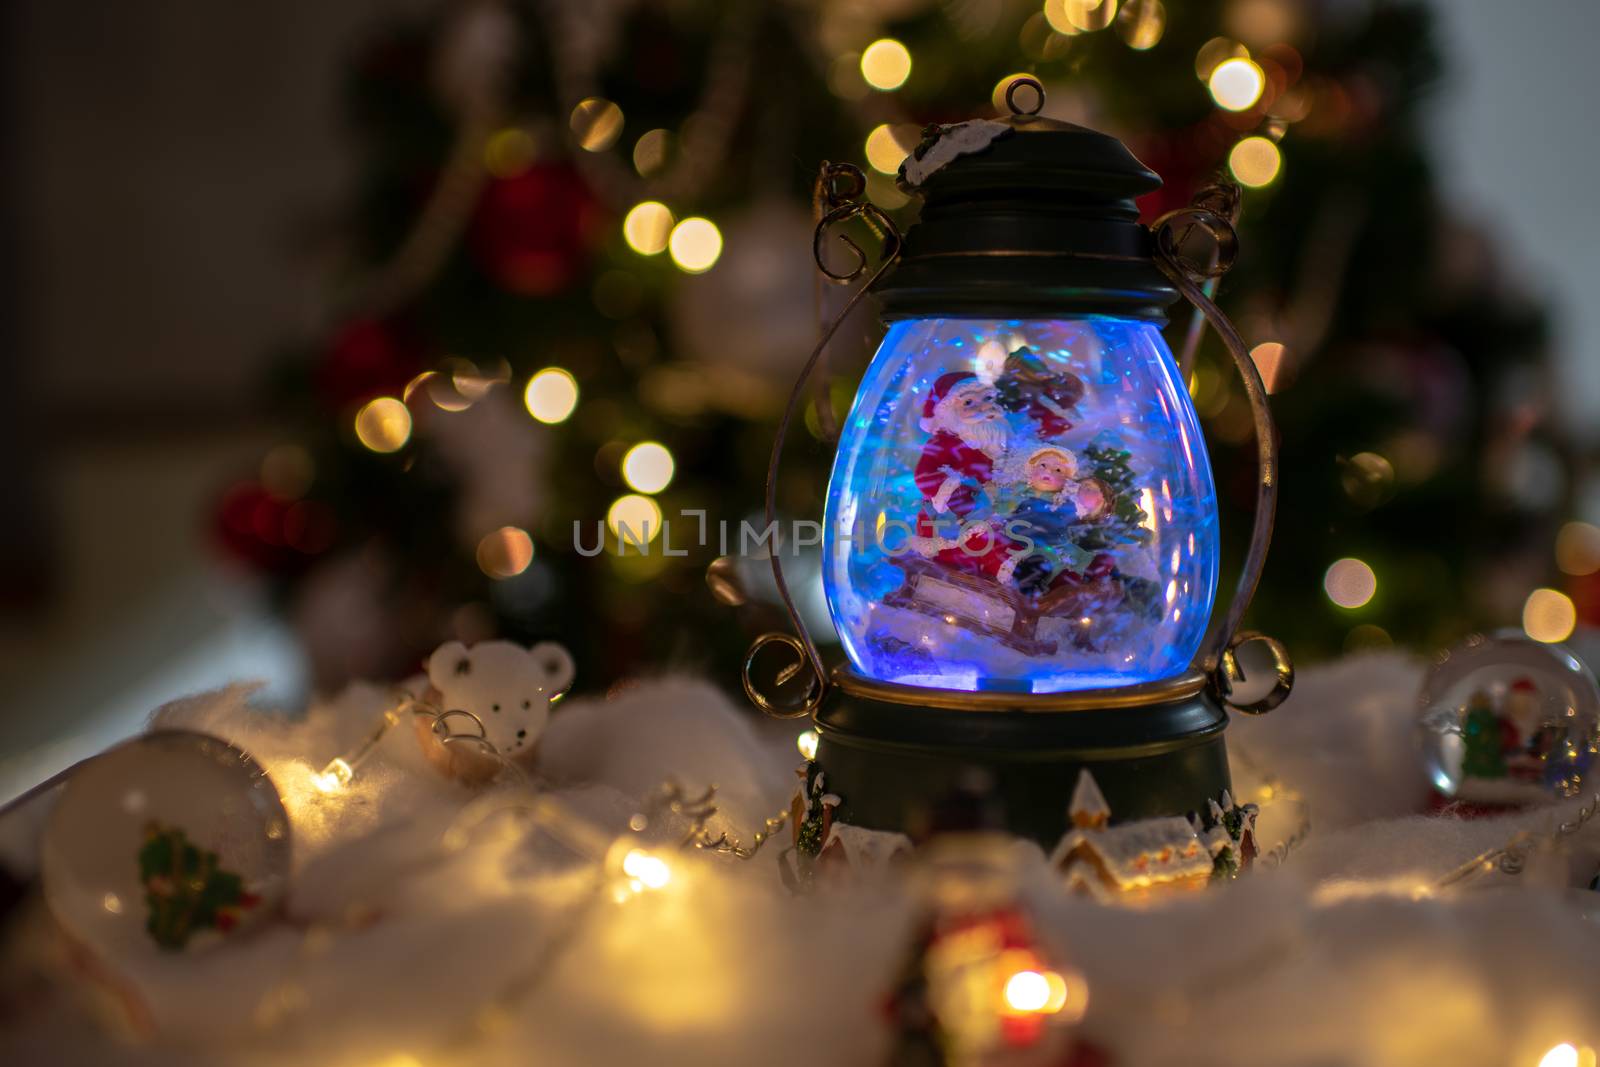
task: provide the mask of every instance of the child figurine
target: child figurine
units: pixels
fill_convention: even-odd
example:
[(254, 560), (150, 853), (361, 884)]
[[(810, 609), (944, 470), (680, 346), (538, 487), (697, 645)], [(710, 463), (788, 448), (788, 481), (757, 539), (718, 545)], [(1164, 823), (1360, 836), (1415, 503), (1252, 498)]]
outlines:
[(1082, 572), (1108, 569), (1110, 560), (1084, 550), (1070, 538), (1074, 527), (1097, 519), (1107, 507), (1104, 489), (1093, 479), (1080, 480), (1078, 459), (1068, 448), (1046, 444), (1027, 451), (1010, 478), (1020, 495), (1003, 527), (1008, 537), (1031, 540), (1033, 547), (1013, 569), (1014, 579), (1022, 592), (1041, 592), (1062, 575), (1082, 576)]

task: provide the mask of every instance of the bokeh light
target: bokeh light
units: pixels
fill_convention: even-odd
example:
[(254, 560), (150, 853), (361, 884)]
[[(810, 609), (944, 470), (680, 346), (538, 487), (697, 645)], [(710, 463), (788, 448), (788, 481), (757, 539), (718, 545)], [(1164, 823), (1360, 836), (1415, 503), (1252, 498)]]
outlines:
[(581, 101), (574, 107), (570, 117), (570, 126), (580, 146), (587, 151), (598, 152), (609, 148), (620, 137), (624, 123), (624, 116), (619, 106), (604, 98), (592, 97)]
[(662, 515), (660, 508), (651, 497), (635, 494), (621, 496), (611, 504), (607, 516), (607, 524), (612, 533), (626, 546), (636, 546), (646, 544), (655, 539), (661, 533)]
[(1530, 593), (1523, 607), (1522, 619), (1524, 632), (1531, 638), (1540, 642), (1552, 643), (1564, 641), (1570, 636), (1575, 628), (1577, 619), (1575, 606), (1570, 597), (1555, 589), (1539, 588)]
[(633, 848), (624, 857), (622, 863), (623, 873), (640, 884), (645, 888), (655, 890), (663, 888), (671, 881), (671, 867), (661, 858), (643, 850)]
[(370, 401), (361, 408), (355, 418), (355, 432), (361, 444), (373, 452), (382, 453), (392, 453), (402, 448), (410, 438), (412, 430), (412, 420), (409, 410), (403, 402), (393, 397), (379, 397)]
[(1578, 1049), (1574, 1045), (1567, 1043), (1563, 1043), (1555, 1046), (1546, 1052), (1539, 1062), (1538, 1067), (1580, 1067), (1580, 1058)]
[(513, 178), (527, 171), (534, 160), (536, 153), (536, 145), (531, 135), (524, 129), (514, 127), (501, 130), (489, 137), (484, 147), (484, 166), (489, 174), (498, 178)]
[(1127, 46), (1137, 51), (1144, 51), (1154, 47), (1161, 40), (1166, 26), (1166, 10), (1161, 0), (1126, 0), (1116, 18), (1117, 32)]
[(1043, 11), (1052, 28), (1059, 33), (1069, 35), (1103, 29), (1110, 25), (1117, 13), (1118, 5), (1117, 0), (1046, 0)]
[(899, 143), (889, 125), (879, 125), (870, 132), (865, 143), (865, 154), (868, 162), (872, 168), (886, 175), (895, 175), (908, 152)]
[(1376, 575), (1370, 566), (1362, 560), (1354, 558), (1345, 558), (1337, 561), (1328, 568), (1324, 580), (1325, 593), (1333, 603), (1342, 608), (1353, 609), (1366, 605), (1375, 595), (1377, 586)]
[(889, 38), (885, 38), (873, 42), (861, 53), (860, 64), (861, 73), (868, 85), (881, 91), (890, 91), (900, 88), (909, 77), (912, 67), (912, 58), (907, 48), (899, 41)]
[(1204, 83), (1208, 83), (1215, 70), (1222, 62), (1235, 57), (1248, 57), (1249, 51), (1241, 44), (1226, 37), (1217, 37), (1209, 40), (1198, 50), (1194, 67), (1197, 78)]
[(666, 163), (671, 143), (671, 135), (668, 130), (659, 128), (648, 131), (636, 141), (632, 154), (632, 160), (637, 173), (643, 177), (649, 177), (663, 169)]
[(680, 222), (670, 231), (669, 247), (672, 260), (683, 271), (694, 274), (703, 273), (714, 265), (721, 254), (723, 243), (720, 231), (708, 218), (690, 217)]
[(530, 535), (519, 527), (505, 526), (484, 536), (477, 545), (476, 560), (481, 570), (491, 578), (508, 578), (523, 573), (533, 561), (534, 547)]
[(658, 442), (648, 441), (635, 445), (624, 455), (621, 466), (624, 479), (628, 486), (638, 492), (650, 494), (661, 492), (671, 482), (675, 468), (674, 460), (669, 450)]
[(1240, 140), (1229, 153), (1229, 168), (1234, 177), (1244, 186), (1258, 188), (1268, 185), (1277, 177), (1281, 169), (1281, 153), (1277, 145), (1267, 137), (1253, 136)]
[(1282, 343), (1273, 341), (1260, 343), (1250, 350), (1250, 355), (1262, 379), (1264, 387), (1269, 394), (1277, 391), (1283, 369), (1285, 347)]
[(674, 223), (673, 214), (667, 206), (657, 201), (644, 201), (631, 208), (624, 218), (623, 231), (625, 241), (635, 252), (646, 256), (659, 254), (667, 248)]
[(797, 735), (796, 742), (797, 749), (804, 759), (809, 762), (815, 759), (819, 741), (819, 735), (817, 730), (808, 728)]
[[(1001, 77), (991, 92), (991, 102), (996, 111), (1006, 115), (1010, 110), (1006, 97), (1011, 86), (1020, 79), (1033, 78), (1034, 75), (1024, 72), (1017, 72)], [(1029, 88), (1017, 92), (1017, 105), (1024, 109), (1033, 107), (1036, 99), (1036, 90)]]
[(1600, 528), (1590, 523), (1574, 521), (1564, 524), (1557, 535), (1555, 552), (1558, 566), (1564, 573), (1575, 576), (1585, 576), (1600, 570)]
[(543, 423), (554, 424), (564, 422), (572, 413), (578, 401), (578, 386), (572, 374), (561, 367), (549, 367), (539, 371), (531, 377), (525, 389), (524, 398), (527, 409), (534, 418)]
[(1211, 73), (1208, 82), (1210, 92), (1217, 105), (1229, 111), (1243, 111), (1253, 106), (1260, 98), (1265, 86), (1265, 76), (1261, 68), (1249, 58), (1236, 56), (1219, 63)]

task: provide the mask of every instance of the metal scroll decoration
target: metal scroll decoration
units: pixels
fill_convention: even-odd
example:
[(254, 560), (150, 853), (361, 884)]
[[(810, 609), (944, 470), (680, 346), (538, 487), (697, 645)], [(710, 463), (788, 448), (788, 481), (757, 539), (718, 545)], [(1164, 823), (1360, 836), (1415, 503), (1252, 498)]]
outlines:
[[(766, 477), (765, 519), (769, 529), (776, 523), (776, 491), (784, 443), (811, 376), (835, 334), (854, 308), (898, 259), (902, 245), (901, 233), (885, 212), (864, 198), (866, 182), (863, 172), (855, 165), (824, 161), (816, 185), (820, 218), (813, 236), (813, 254), (818, 268), (829, 281), (845, 286), (868, 275), (824, 330), (801, 370), (792, 389), (777, 428)], [(747, 697), (765, 713), (785, 719), (810, 715), (820, 706), (828, 688), (827, 674), (821, 656), (794, 603), (781, 567), (781, 545), (777, 545), (769, 556), (775, 583), (795, 633), (766, 633), (756, 639), (746, 655), (742, 681)], [(800, 702), (785, 704), (760, 689), (753, 676), (758, 655), (771, 645), (780, 645), (792, 651), (796, 659), (777, 673), (774, 688), (781, 688), (806, 670), (810, 673)], [(882, 242), (876, 267), (858, 242), (839, 227), (856, 219), (862, 221)], [(830, 266), (826, 252), (831, 235), (851, 253), (847, 270)]]
[[(1221, 621), (1214, 623), (1202, 649), (1199, 665), (1210, 675), (1217, 695), (1237, 711), (1258, 714), (1271, 710), (1287, 698), (1294, 681), (1293, 665), (1283, 645), (1268, 636), (1237, 630), (1259, 582), (1274, 525), (1278, 487), (1278, 456), (1277, 441), (1264, 382), (1238, 331), (1204, 290), (1232, 267), (1239, 249), (1235, 226), (1241, 193), (1233, 181), (1220, 177), (1198, 191), (1189, 205), (1159, 217), (1152, 226), (1156, 264), (1189, 303), (1195, 307), (1226, 347), (1242, 380), (1251, 408), (1259, 472), (1251, 538), (1234, 596)], [(1274, 672), (1273, 689), (1257, 700), (1239, 703), (1230, 700), (1235, 684), (1244, 679), (1236, 650), (1250, 643), (1264, 643), (1271, 657)], [(1210, 247), (1203, 262), (1186, 251), (1196, 230), (1209, 239)]]

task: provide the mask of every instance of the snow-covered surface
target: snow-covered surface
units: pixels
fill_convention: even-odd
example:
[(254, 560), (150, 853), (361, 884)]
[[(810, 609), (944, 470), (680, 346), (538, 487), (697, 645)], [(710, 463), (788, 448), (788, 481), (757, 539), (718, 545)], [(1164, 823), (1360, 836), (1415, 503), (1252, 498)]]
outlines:
[[(671, 852), (671, 883), (620, 902), (593, 891), (593, 867), (544, 833), (526, 836), (509, 821), (487, 821), (455, 852), (440, 843), (478, 793), (437, 776), (405, 730), (393, 730), (344, 795), (326, 798), (309, 785), (312, 770), (358, 741), (384, 703), (381, 689), (360, 687), (292, 722), (248, 710), (241, 688), (206, 695), (163, 712), (163, 722), (201, 727), (240, 744), (268, 766), (294, 818), (296, 864), (289, 919), (208, 952), (105, 966), (129, 1000), (144, 1004), (143, 1036), (58, 935), (36, 899), (16, 917), (0, 958), (0, 1062), (21, 1064), (302, 1065), (882, 1064), (889, 1041), (879, 1009), (911, 933), (913, 906), (899, 867), (866, 882), (796, 899), (776, 877), (777, 840), (753, 860)], [(1110, 907), (1064, 892), (1039, 856), (1019, 887), (1051, 956), (1083, 971), (1091, 994), (1082, 1028), (1124, 1065), (1532, 1067), (1557, 1043), (1600, 1044), (1600, 896), (1566, 888), (1593, 875), (1600, 825), (1575, 835), (1564, 855), (1534, 856), (1526, 873), (1450, 892), (1427, 888), (1466, 859), (1526, 828), (1545, 829), (1571, 806), (1478, 822), (1422, 817), (1426, 789), (1410, 736), (1417, 666), (1385, 654), (1305, 671), (1294, 697), (1268, 717), (1236, 721), (1229, 733), (1239, 801), (1257, 800), (1266, 768), (1281, 786), (1263, 805), (1259, 836), (1266, 851), (1298, 822), (1290, 788), (1311, 806), (1315, 830), (1285, 863), (1227, 886), (1139, 909)], [(690, 795), (715, 781), (723, 807), (710, 826), (747, 840), (795, 791), (793, 725), (767, 728), (703, 682), (646, 680), (608, 700), (573, 696), (552, 717), (539, 766), (549, 794), (613, 837), (664, 777), (676, 776)], [(10, 856), (25, 859), (40, 812), (27, 809), (0, 821)]]

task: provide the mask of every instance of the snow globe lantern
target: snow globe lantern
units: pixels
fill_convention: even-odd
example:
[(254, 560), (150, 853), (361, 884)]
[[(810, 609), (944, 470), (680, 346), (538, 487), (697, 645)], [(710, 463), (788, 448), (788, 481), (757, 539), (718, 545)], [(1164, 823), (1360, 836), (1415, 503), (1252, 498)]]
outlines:
[[(819, 185), (818, 264), (837, 281), (867, 274), (869, 257), (846, 235), (860, 269), (844, 276), (826, 266), (825, 248), (839, 224), (862, 218), (886, 243), (876, 270), (856, 294), (874, 293), (888, 328), (842, 425), (829, 485), (823, 536), (823, 586), (846, 662), (830, 669), (790, 603), (798, 635), (766, 634), (752, 648), (745, 665), (746, 693), (769, 714), (813, 715), (819, 739), (807, 789), (833, 798), (832, 821), (884, 832), (911, 832), (974, 767), (992, 781), (1009, 829), (1051, 848), (1070, 826), (1070, 797), (1082, 770), (1091, 772), (1116, 822), (1203, 812), (1229, 789), (1224, 708), (1264, 712), (1288, 694), (1293, 668), (1276, 641), (1237, 631), (1269, 541), (1276, 479), (1271, 424), (1260, 379), (1241, 340), (1202, 288), (1232, 263), (1237, 187), (1212, 185), (1190, 207), (1143, 226), (1133, 200), (1161, 184), (1116, 138), (1018, 109), (1018, 92), (1044, 95), (1034, 80), (1012, 83), (1009, 117), (932, 128), (901, 168), (900, 185), (922, 199), (920, 219), (903, 238), (863, 193), (859, 170), (826, 164)], [(1243, 377), (1255, 416), (1260, 466), (1254, 535), (1231, 606), (1213, 620), (1220, 556), (1215, 485), (1198, 418), (1163, 330), (1169, 305), (1184, 295), (1221, 335)], [(1240, 644), (1258, 641), (1270, 659), (1271, 688), (1251, 703), (1235, 703)], [(797, 661), (778, 673), (778, 689), (756, 682), (763, 648), (785, 645)], [(769, 470), (768, 519), (773, 514), (786, 415)], [(788, 416), (801, 400), (830, 328), (795, 387)], [(779, 590), (790, 601), (777, 552), (772, 560)]]

